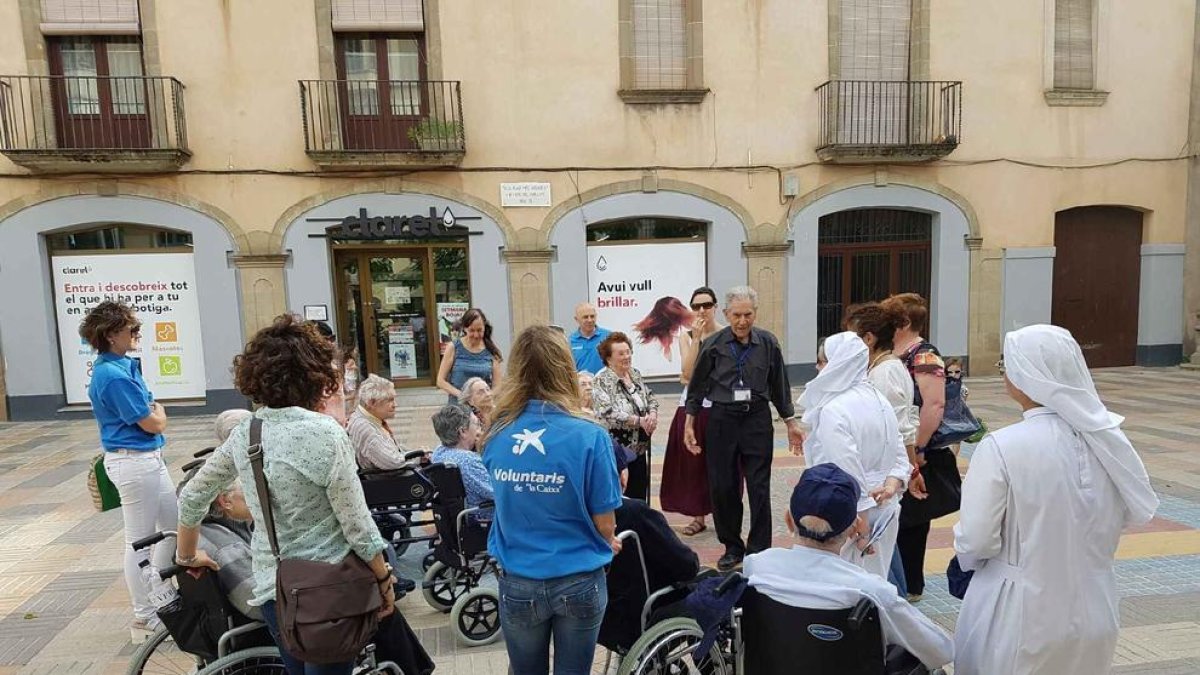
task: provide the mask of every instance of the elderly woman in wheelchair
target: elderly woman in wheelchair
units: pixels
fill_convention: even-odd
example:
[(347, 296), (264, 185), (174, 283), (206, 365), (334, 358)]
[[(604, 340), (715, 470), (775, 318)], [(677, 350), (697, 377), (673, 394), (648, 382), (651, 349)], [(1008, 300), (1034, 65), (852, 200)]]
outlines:
[(899, 596), (889, 583), (840, 558), (839, 551), (856, 532), (858, 486), (854, 479), (831, 463), (806, 469), (792, 496), (787, 519), (799, 542), (791, 549), (776, 548), (746, 557), (743, 574), (699, 582), (684, 603), (687, 615), (651, 624), (622, 658), (618, 674), (703, 673), (707, 675), (779, 675), (796, 672), (800, 663), (806, 675), (918, 675), (936, 672), (953, 659), (953, 644), (949, 635)]

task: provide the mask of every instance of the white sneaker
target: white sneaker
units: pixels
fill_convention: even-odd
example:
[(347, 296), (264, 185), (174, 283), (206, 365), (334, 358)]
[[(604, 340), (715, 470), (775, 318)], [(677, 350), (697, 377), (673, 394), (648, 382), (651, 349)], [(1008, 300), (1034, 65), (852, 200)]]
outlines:
[(135, 645), (140, 645), (158, 630), (163, 625), (160, 619), (156, 616), (152, 616), (147, 619), (141, 619), (135, 618), (130, 625), (131, 642)]

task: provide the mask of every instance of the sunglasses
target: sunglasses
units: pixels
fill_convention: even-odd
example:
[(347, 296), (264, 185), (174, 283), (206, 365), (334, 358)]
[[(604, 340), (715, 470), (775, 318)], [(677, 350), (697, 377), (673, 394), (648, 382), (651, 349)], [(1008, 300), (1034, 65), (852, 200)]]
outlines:
[(1004, 374), (1006, 370), (1005, 367), (1005, 361), (1002, 355), (999, 360), (994, 364), (1001, 374)]
[(956, 377), (962, 375), (962, 370), (958, 369), (950, 369), (946, 371), (947, 376)]
[(134, 337), (139, 337), (141, 330), (141, 326), (139, 325), (130, 327), (130, 335)]
[(714, 302), (701, 302), (699, 303), (692, 303), (690, 308), (694, 311), (697, 311), (710, 309), (714, 307), (716, 303)]

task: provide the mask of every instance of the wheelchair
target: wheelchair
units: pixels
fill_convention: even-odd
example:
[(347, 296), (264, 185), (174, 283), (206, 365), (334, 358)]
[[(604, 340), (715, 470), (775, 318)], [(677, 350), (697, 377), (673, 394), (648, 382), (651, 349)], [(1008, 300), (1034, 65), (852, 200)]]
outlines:
[(433, 549), (425, 558), (425, 573), (421, 583), (422, 596), (433, 609), (450, 614), (452, 632), (463, 646), (479, 646), (492, 643), (499, 637), (500, 627), (498, 590), (492, 585), (481, 585), (485, 577), (495, 575), (497, 563), (487, 552), (487, 539), (490, 521), (482, 512), (493, 507), (491, 501), (471, 509), (466, 508), (466, 493), (460, 470), (455, 465), (435, 463), (427, 465), (412, 465), (396, 470), (359, 473), (368, 506), (373, 513), (386, 514), (398, 509), (412, 512), (423, 507), (431, 511), (435, 534), (411, 539), (430, 541)]
[[(270, 637), (265, 623), (248, 618), (232, 606), (216, 575), (206, 570), (198, 579), (187, 573), (187, 568), (174, 565), (157, 572), (164, 581), (174, 580), (180, 598), (157, 612), (162, 625), (132, 654), (126, 675), (149, 675), (187, 673), (198, 675), (287, 675), (278, 647)], [(359, 656), (354, 672), (375, 675), (404, 675), (396, 663), (376, 661), (374, 645), (368, 645)], [(143, 550), (177, 534), (172, 531), (163, 531), (132, 543), (133, 550)]]
[[(366, 481), (374, 477), (387, 477), (395, 482), (388, 488), (389, 494), (380, 496), (375, 490), (375, 500), (367, 499), (371, 512), (382, 537), (392, 545), (397, 557), (403, 556), (413, 544), (428, 543), (431, 550), (437, 535), (413, 535), (414, 529), (435, 524), (432, 520), (422, 519), (417, 515), (431, 510), (435, 488), (429, 481), (420, 479), (421, 461), (427, 454), (422, 449), (404, 453), (405, 467), (394, 470), (369, 472), (359, 471), (360, 479), (364, 481), (364, 492), (369, 488)], [(423, 562), (423, 569), (427, 569), (434, 561), (432, 549)]]
[[(704, 637), (704, 631), (695, 620), (687, 617), (673, 617), (649, 625), (621, 661), (617, 675), (789, 675), (801, 667), (806, 675), (932, 675), (930, 671), (911, 656), (898, 649), (885, 650), (878, 608), (866, 597), (850, 608), (826, 610), (793, 607), (774, 600), (747, 586), (729, 616), (716, 629), (716, 639), (706, 654), (699, 656), (694, 653)], [(734, 572), (715, 589), (718, 595), (728, 591), (740, 574)]]

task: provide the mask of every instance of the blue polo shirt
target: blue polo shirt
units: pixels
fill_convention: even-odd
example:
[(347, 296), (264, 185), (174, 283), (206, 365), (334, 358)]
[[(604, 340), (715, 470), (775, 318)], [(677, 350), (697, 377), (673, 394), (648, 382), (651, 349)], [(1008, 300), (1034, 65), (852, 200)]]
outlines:
[(151, 434), (138, 427), (136, 423), (151, 414), (150, 403), (154, 400), (142, 377), (140, 360), (107, 352), (96, 357), (88, 393), (100, 431), (101, 441), (105, 450), (128, 449), (154, 451), (165, 444), (162, 434)]
[(578, 573), (594, 571), (611, 562), (612, 552), (608, 542), (598, 533), (590, 516), (614, 512), (621, 504), (621, 492), (611, 440), (608, 433), (597, 424), (568, 414), (554, 405), (541, 401), (531, 401), (517, 418), (494, 433), (483, 449), (483, 460), (490, 476), (495, 498), (495, 515), (489, 536), (488, 549), (506, 572), (531, 579), (552, 579)]
[(569, 340), (577, 372), (587, 372), (595, 374), (602, 370), (605, 366), (598, 352), (598, 346), (612, 331), (598, 326), (590, 338), (583, 337), (578, 329), (569, 336)]

